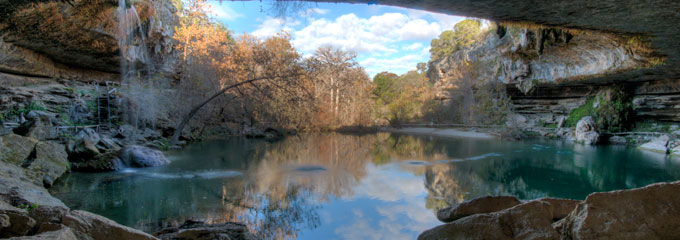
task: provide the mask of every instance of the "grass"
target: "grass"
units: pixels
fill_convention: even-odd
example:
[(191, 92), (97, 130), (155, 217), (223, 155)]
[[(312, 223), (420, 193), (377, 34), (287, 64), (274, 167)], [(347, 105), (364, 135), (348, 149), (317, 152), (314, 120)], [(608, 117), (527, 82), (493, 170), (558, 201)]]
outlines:
[(565, 126), (568, 127), (575, 127), (579, 120), (583, 118), (583, 117), (590, 116), (594, 115), (595, 111), (595, 109), (593, 106), (595, 101), (595, 97), (590, 97), (584, 104), (575, 109), (570, 112), (568, 117), (565, 122)]
[(42, 103), (38, 102), (32, 102), (26, 106), (22, 108), (17, 109), (13, 109), (0, 113), (0, 120), (4, 121), (9, 119), (14, 118), (21, 116), (21, 114), (26, 115), (31, 111), (44, 111), (47, 109), (46, 108)]

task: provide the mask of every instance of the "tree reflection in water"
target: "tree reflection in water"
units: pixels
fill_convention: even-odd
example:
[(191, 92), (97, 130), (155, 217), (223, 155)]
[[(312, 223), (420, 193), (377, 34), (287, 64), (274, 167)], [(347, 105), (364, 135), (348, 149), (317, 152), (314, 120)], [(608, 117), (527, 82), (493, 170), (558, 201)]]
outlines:
[[(370, 224), (383, 224), (385, 209), (395, 209), (400, 214), (403, 207), (435, 210), (469, 199), (486, 195), (513, 195), (525, 200), (547, 196), (582, 199), (591, 192), (638, 187), (656, 182), (680, 179), (680, 161), (652, 155), (630, 148), (611, 146), (588, 146), (552, 141), (529, 141), (517, 142), (412, 136), (384, 133), (361, 135), (347, 135), (330, 133), (295, 136), (272, 142), (242, 138), (198, 143), (180, 151), (169, 153), (173, 160), (169, 166), (112, 173), (87, 174), (73, 173), (50, 190), (71, 207), (101, 214), (126, 225), (153, 232), (161, 228), (180, 224), (187, 219), (201, 220), (213, 223), (232, 221), (245, 222), (253, 232), (265, 239), (294, 239), (328, 223), (320, 213), (328, 214), (330, 210), (323, 206), (357, 206), (349, 203), (360, 197), (363, 209), (383, 209), (375, 214), (365, 210), (363, 214), (372, 214)], [(384, 191), (385, 182), (406, 175), (411, 176), (409, 182), (389, 185), (399, 187), (423, 186), (421, 189), (407, 189), (412, 195), (407, 198), (379, 198), (381, 193), (368, 191)], [(419, 228), (427, 229), (434, 214), (429, 214), (428, 219), (420, 218)], [(409, 224), (410, 216), (402, 221), (390, 214), (395, 220), (389, 224)], [(336, 225), (333, 233), (359, 222), (352, 222), (345, 225)], [(420, 230), (412, 229), (412, 234), (417, 234)], [(418, 178), (422, 179), (422, 185), (417, 184)]]

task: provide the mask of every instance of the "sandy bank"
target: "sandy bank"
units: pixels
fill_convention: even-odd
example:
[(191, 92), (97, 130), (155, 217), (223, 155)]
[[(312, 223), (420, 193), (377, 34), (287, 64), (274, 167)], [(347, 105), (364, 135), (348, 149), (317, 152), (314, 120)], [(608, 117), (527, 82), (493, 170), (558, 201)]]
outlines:
[(474, 138), (479, 139), (491, 139), (496, 138), (496, 136), (486, 133), (477, 132), (473, 131), (467, 131), (456, 129), (451, 129), (429, 128), (405, 128), (397, 129), (392, 128), (390, 129), (386, 130), (390, 132), (410, 134), (427, 135), (435, 136), (454, 137)]

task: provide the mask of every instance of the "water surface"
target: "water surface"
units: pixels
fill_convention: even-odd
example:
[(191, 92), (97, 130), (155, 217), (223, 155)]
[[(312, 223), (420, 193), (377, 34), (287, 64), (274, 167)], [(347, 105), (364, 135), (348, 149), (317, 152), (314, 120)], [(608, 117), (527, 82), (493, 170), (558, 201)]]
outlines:
[(152, 232), (166, 226), (180, 224), (187, 218), (211, 222), (240, 221), (267, 238), (286, 239), (413, 239), (422, 231), (440, 224), (435, 217), (436, 210), (465, 200), (487, 195), (512, 195), (522, 199), (549, 197), (583, 199), (592, 192), (640, 187), (653, 183), (680, 179), (680, 160), (623, 146), (589, 146), (558, 141), (516, 141), (463, 139), (378, 133), (366, 135), (316, 134), (291, 137), (274, 142), (241, 138), (198, 143), (180, 151), (170, 152), (171, 164), (162, 167), (93, 174), (72, 173), (50, 190), (70, 207), (98, 213), (125, 225)]

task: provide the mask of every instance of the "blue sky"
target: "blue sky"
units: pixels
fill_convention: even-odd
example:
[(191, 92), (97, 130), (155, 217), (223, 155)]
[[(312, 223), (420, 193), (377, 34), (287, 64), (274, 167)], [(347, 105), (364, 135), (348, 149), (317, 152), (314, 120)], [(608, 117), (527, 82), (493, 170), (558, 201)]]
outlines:
[(429, 51), (430, 41), (438, 36), (442, 31), (452, 29), (454, 24), (465, 18), (417, 10), (377, 5), (333, 3), (309, 3), (306, 8), (296, 10), (285, 17), (277, 17), (275, 11), (271, 11), (271, 1), (216, 1), (211, 3), (213, 15), (237, 35), (247, 33), (264, 38), (285, 30), (291, 34), (293, 45), (306, 56), (311, 55), (318, 47), (330, 45), (345, 50), (355, 51), (358, 55), (358, 61), (366, 70), (370, 76), (383, 71), (388, 71), (400, 74), (416, 68), (417, 62), (427, 62), (430, 56)]

